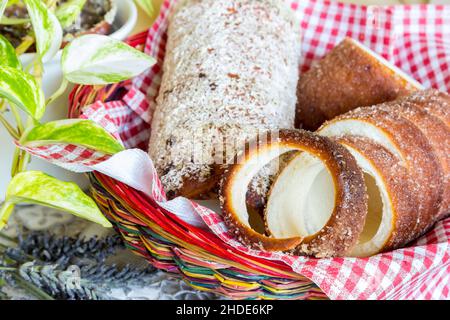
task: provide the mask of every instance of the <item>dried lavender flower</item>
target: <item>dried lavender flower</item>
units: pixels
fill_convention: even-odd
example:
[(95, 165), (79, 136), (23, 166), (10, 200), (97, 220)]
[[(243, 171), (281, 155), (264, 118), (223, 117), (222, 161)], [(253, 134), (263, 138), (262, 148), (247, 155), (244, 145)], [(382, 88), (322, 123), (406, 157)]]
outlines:
[(21, 277), (47, 293), (57, 299), (82, 300), (88, 300), (109, 299), (108, 295), (112, 289), (119, 287), (125, 287), (138, 284), (145, 284), (145, 277), (154, 271), (150, 268), (142, 269), (133, 267), (128, 265), (122, 268), (112, 265), (99, 264), (79, 267), (74, 265), (68, 267), (67, 269), (61, 270), (58, 265), (39, 264), (33, 261), (22, 264), (19, 268), (19, 273)]
[(19, 247), (23, 252), (36, 258), (44, 262), (51, 262), (66, 266), (69, 262), (73, 262), (75, 258), (92, 259), (98, 262), (103, 262), (108, 257), (112, 255), (119, 249), (123, 248), (123, 240), (117, 235), (108, 236), (104, 238), (99, 238), (95, 237), (88, 239), (77, 237), (59, 237), (45, 233), (39, 232), (34, 232), (24, 237), (19, 236)]
[(89, 239), (65, 237), (60, 238), (40, 232), (34, 232), (24, 237), (20, 236), (18, 246), (14, 248), (6, 248), (0, 263), (4, 268), (0, 273), (0, 278), (10, 286), (15, 287), (25, 285), (31, 293), (39, 294), (43, 298), (49, 298), (77, 300), (87, 300), (108, 299), (112, 289), (121, 288), (127, 288), (131, 286), (143, 286), (151, 282), (155, 269), (149, 265), (147, 268), (139, 268), (128, 265), (121, 267), (105, 263), (106, 258), (115, 253), (118, 249), (123, 247), (123, 242), (119, 236), (110, 236), (102, 239), (94, 238)]
[(126, 265), (120, 268), (115, 265), (110, 265), (101, 264), (95, 265), (84, 266), (80, 268), (82, 278), (97, 284), (104, 284), (109, 287), (112, 288), (124, 286), (138, 285), (136, 284), (144, 285), (149, 275), (153, 274), (155, 270), (153, 267), (143, 268), (137, 268), (130, 265)]
[(22, 278), (30, 282), (56, 299), (79, 300), (92, 300), (105, 299), (107, 298), (100, 293), (96, 292), (97, 288), (94, 284), (87, 281), (82, 281), (76, 273), (74, 272), (75, 268), (69, 268), (66, 270), (61, 270), (57, 269), (57, 266), (51, 265), (40, 266), (33, 262), (28, 262), (20, 266), (19, 273)]

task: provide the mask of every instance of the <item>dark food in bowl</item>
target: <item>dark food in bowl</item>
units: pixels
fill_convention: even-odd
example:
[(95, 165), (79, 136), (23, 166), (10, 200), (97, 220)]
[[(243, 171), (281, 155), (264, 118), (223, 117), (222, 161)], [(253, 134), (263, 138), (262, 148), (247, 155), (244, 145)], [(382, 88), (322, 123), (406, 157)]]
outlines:
[[(115, 18), (117, 10), (114, 0), (87, 0), (80, 15), (73, 24), (67, 27), (63, 31), (64, 37), (62, 47), (72, 40), (76, 37), (85, 34), (109, 34), (114, 32), (113, 22)], [(31, 23), (9, 25), (0, 24), (0, 33), (4, 36), (12, 43), (14, 47), (18, 47), (22, 43), (22, 39), (32, 31)], [(8, 7), (5, 11), (4, 16), (16, 19), (25, 19), (29, 18), (26, 8), (23, 3), (21, 3)], [(35, 46), (31, 46), (26, 52), (35, 52)], [(67, 1), (62, 0), (57, 2), (59, 5)]]

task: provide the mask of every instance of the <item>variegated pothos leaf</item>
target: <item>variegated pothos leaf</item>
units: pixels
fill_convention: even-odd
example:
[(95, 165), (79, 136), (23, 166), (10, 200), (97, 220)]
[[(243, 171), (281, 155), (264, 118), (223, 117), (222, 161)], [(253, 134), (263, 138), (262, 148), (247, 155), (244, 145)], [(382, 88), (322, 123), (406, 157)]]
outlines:
[(74, 183), (61, 181), (42, 172), (36, 171), (26, 171), (16, 175), (11, 181), (8, 187), (5, 202), (10, 205), (23, 202), (41, 205), (55, 208), (69, 212), (84, 219), (97, 223), (105, 227), (111, 227), (110, 223), (102, 214), (93, 200), (88, 196)]
[(133, 77), (143, 72), (155, 63), (155, 59), (141, 52), (122, 42), (103, 35), (86, 35), (77, 38), (64, 48), (62, 56), (62, 68), (65, 78), (72, 83), (98, 85), (116, 83)]
[(36, 40), (37, 51), (43, 62), (49, 61), (57, 52), (60, 49), (62, 41), (62, 28), (56, 16), (50, 11), (42, 0), (22, 0), (26, 3), (27, 10), (31, 20)]
[(65, 28), (73, 24), (76, 20), (80, 14), (87, 0), (69, 0), (63, 3), (56, 8), (55, 14), (59, 21), (62, 27)]
[(8, 3), (8, 0), (0, 0), (0, 21), (2, 17)]
[(111, 135), (103, 128), (91, 120), (81, 119), (64, 119), (50, 122), (36, 126), (24, 134), (20, 141), (23, 146), (32, 147), (37, 147), (51, 144), (64, 143), (86, 147), (90, 149), (102, 152), (106, 154), (114, 154), (124, 150), (123, 146)]
[(22, 67), (20, 62), (15, 52), (15, 50), (11, 43), (7, 40), (4, 36), (0, 35), (0, 65), (7, 66), (19, 69)]
[(20, 108), (25, 112), (36, 120), (40, 120), (45, 112), (45, 97), (43, 92), (39, 85), (36, 81), (30, 74), (26, 73), (19, 69), (13, 67), (0, 65), (0, 97), (4, 98)]
[(135, 1), (138, 5), (148, 16), (152, 17), (154, 13), (154, 9), (153, 0), (135, 0)]

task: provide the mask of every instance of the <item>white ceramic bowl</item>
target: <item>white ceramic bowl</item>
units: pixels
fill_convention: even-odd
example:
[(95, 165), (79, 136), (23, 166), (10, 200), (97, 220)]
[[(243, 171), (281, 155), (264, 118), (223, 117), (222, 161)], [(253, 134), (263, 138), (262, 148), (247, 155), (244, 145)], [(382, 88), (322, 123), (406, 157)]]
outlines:
[[(118, 29), (110, 36), (123, 41), (132, 31), (137, 21), (137, 10), (135, 5), (132, 0), (115, 0), (117, 4), (117, 15), (114, 23)], [(5, 129), (0, 124), (0, 202), (3, 201), (7, 186), (10, 180), (10, 169), (14, 148), (11, 138)], [(83, 188), (87, 187), (87, 181), (83, 174), (76, 174), (65, 170), (40, 159), (33, 158), (29, 168), (31, 169), (43, 171), (62, 180), (76, 182)], [(44, 65), (43, 86), (43, 90), (48, 98), (60, 85), (62, 78), (62, 74), (60, 66), (61, 50), (53, 59)], [(48, 121), (62, 119), (67, 116), (67, 109), (68, 95), (73, 86), (69, 86), (64, 94), (48, 107), (46, 114), (42, 121)], [(21, 56), (21, 60), (24, 65), (29, 64), (33, 59), (35, 54), (29, 53)], [(13, 118), (10, 114), (6, 114), (7, 119), (13, 122)]]
[[(137, 20), (137, 10), (133, 0), (114, 0), (117, 6), (117, 10), (116, 17), (113, 24), (117, 29), (115, 32), (109, 35), (110, 36), (116, 39), (123, 40), (129, 35), (136, 24)], [(20, 58), (23, 65), (26, 65), (33, 61), (36, 53), (24, 53)], [(55, 61), (59, 61), (61, 54), (62, 50), (59, 50), (53, 59)]]

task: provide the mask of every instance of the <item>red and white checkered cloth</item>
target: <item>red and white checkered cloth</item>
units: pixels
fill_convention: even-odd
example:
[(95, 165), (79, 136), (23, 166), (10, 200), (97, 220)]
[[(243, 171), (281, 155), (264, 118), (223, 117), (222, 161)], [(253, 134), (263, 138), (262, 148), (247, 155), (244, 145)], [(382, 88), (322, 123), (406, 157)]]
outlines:
[[(151, 182), (148, 192), (167, 209), (175, 214), (200, 215), (208, 227), (224, 241), (244, 252), (267, 259), (284, 261), (295, 271), (312, 280), (332, 299), (450, 299), (450, 219), (438, 223), (429, 233), (407, 248), (381, 254), (368, 258), (345, 258), (317, 259), (251, 250), (239, 243), (229, 235), (220, 215), (189, 200), (183, 199), (172, 202), (165, 202), (165, 196), (152, 165), (148, 160), (148, 170)], [(301, 70), (306, 71), (313, 61), (323, 56), (346, 36), (357, 39), (395, 64), (427, 87), (434, 87), (447, 92), (450, 88), (450, 6), (440, 5), (370, 6), (363, 6), (320, 0), (304, 0), (300, 1), (287, 1), (291, 8), (299, 15), (302, 34), (302, 53)], [(97, 102), (83, 109), (82, 117), (92, 119), (104, 127), (128, 148), (146, 149), (152, 113), (161, 79), (162, 64), (164, 57), (168, 13), (175, 0), (166, 0), (162, 6), (160, 15), (148, 33), (145, 52), (157, 58), (158, 63), (151, 69), (127, 84), (128, 93), (121, 100), (105, 103)], [(76, 171), (90, 171), (93, 164), (101, 163), (108, 157), (80, 147), (63, 145), (27, 149), (37, 156)]]

